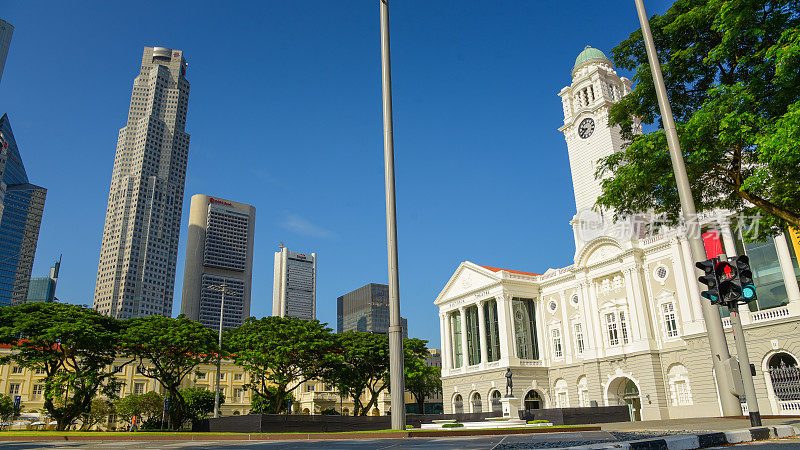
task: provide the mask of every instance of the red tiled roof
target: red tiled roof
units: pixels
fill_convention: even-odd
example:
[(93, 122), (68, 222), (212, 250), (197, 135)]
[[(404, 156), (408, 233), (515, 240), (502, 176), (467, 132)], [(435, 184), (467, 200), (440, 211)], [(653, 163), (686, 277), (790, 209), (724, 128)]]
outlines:
[(505, 269), (487, 266), (481, 265), (479, 266), (487, 269), (493, 272), (505, 271), (507, 272), (525, 275), (536, 276), (540, 275), (542, 274), (521, 271), (508, 269)]

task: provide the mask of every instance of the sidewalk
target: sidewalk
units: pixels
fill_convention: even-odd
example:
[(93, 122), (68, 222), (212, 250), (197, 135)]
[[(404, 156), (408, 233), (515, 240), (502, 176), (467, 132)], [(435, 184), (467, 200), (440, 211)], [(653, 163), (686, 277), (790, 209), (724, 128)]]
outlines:
[[(649, 431), (667, 431), (678, 432), (685, 431), (689, 432), (698, 431), (721, 431), (743, 429), (750, 428), (750, 420), (746, 418), (728, 418), (711, 417), (707, 418), (698, 418), (676, 419), (630, 422), (608, 423), (598, 424), (603, 431), (616, 431), (623, 432), (644, 430)], [(796, 427), (800, 427), (800, 417), (786, 417), (780, 418), (761, 419), (764, 427), (769, 427), (781, 425), (791, 425)]]

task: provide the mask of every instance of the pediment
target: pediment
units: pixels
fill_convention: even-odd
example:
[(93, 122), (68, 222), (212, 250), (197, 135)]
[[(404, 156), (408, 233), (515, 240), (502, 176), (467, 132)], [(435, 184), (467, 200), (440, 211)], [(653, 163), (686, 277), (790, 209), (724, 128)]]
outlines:
[(437, 298), (434, 303), (438, 304), (474, 291), (494, 285), (500, 281), (492, 272), (468, 261), (465, 261), (460, 265)]
[(591, 266), (615, 258), (623, 253), (623, 248), (617, 241), (611, 238), (600, 238), (587, 244), (577, 256), (575, 263), (579, 265), (585, 267)]

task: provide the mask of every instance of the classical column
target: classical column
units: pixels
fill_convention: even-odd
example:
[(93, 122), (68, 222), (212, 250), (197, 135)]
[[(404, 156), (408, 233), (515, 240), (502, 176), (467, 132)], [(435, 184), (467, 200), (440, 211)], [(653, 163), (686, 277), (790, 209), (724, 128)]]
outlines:
[(600, 318), (599, 306), (597, 301), (596, 292), (596, 287), (594, 283), (590, 282), (584, 286), (588, 294), (589, 306), (587, 313), (594, 329), (595, 351), (595, 357), (601, 357), (604, 353), (605, 346), (604, 344), (602, 324)]
[(573, 330), (567, 314), (567, 300), (564, 292), (563, 291), (559, 293), (560, 299), (560, 307), (562, 322), (562, 352), (566, 362), (570, 362), (574, 359), (575, 349), (572, 344), (573, 337), (572, 334)]
[(775, 245), (788, 297), (789, 302), (800, 302), (800, 292), (793, 263), (791, 257), (786, 237), (782, 232), (774, 238)]
[(479, 301), (477, 305), (478, 309), (479, 334), (480, 354), (480, 363), (488, 363), (488, 353), (486, 335), (485, 318), (483, 306), (486, 301)]
[(680, 250), (680, 240), (676, 237), (670, 245), (671, 253), (671, 270), (674, 274), (675, 280), (676, 297), (679, 307), (680, 317), (682, 322), (695, 322), (694, 311), (691, 306), (691, 300), (686, 286), (689, 284), (686, 279), (686, 274), (684, 269), (685, 263)]
[(460, 311), (461, 325), (462, 356), (462, 366), (465, 367), (469, 366), (467, 331), (467, 327), (465, 307), (461, 306), (459, 310)]
[(584, 333), (585, 345), (586, 350), (595, 348), (595, 326), (590, 315), (591, 311), (590, 303), (588, 297), (588, 291), (585, 281), (581, 281), (579, 285), (579, 293), (580, 297), (579, 301), (581, 304), (581, 313), (585, 329)]
[(449, 343), (450, 339), (449, 338), (450, 333), (449, 318), (448, 314), (445, 313), (440, 315), (441, 344), (442, 348), (441, 355), (442, 353), (442, 369), (451, 369), (451, 349)]
[(627, 297), (627, 303), (629, 306), (629, 310), (636, 316), (633, 318), (629, 318), (628, 323), (631, 327), (632, 341), (637, 341), (647, 337), (647, 327), (643, 332), (642, 328), (647, 326), (646, 316), (642, 311), (643, 302), (638, 299), (634, 291), (632, 268), (623, 269), (624, 280)]
[(642, 283), (642, 272), (637, 267), (631, 268), (631, 278), (633, 285), (634, 296), (642, 301), (636, 302), (637, 307), (641, 310), (643, 323), (643, 327), (642, 338), (653, 339), (655, 335), (653, 328), (654, 321), (658, 314), (655, 310), (657, 306), (647, 294), (646, 288)]
[(500, 341), (500, 358), (511, 358), (511, 349), (513, 349), (513, 344), (511, 344), (511, 340), (513, 340), (513, 335), (509, 333), (511, 316), (506, 311), (506, 301), (505, 296), (502, 295), (495, 297), (497, 305), (499, 337)]
[(687, 276), (690, 298), (690, 303), (694, 313), (694, 317), (698, 320), (702, 320), (701, 298), (696, 276), (695, 265), (687, 238), (684, 236), (680, 238), (683, 260), (687, 262), (682, 268)]

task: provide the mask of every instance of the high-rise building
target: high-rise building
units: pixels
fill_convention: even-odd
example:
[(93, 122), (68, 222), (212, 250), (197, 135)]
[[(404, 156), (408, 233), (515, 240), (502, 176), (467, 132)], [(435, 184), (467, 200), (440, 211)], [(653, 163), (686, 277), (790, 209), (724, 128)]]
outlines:
[[(181, 310), (187, 317), (215, 329), (219, 326), (220, 308), (224, 307), (223, 328), (236, 328), (250, 315), (253, 249), (254, 245), (255, 207), (245, 204), (206, 195), (198, 194), (192, 196), (190, 209)], [(222, 287), (225, 291), (224, 305), (222, 303)]]
[(281, 250), (275, 253), (273, 294), (273, 316), (294, 317), (309, 320), (316, 318), (316, 268), (317, 260), (316, 253), (306, 254), (290, 251), (281, 244)]
[(1, 81), (5, 63), (10, 46), (10, 44), (14, 28), (11, 24), (0, 18), (0, 79)]
[(0, 221), (0, 307), (24, 302), (27, 296), (30, 279), (38, 238), (46, 194), (46, 189), (29, 183), (28, 177), (8, 118), (5, 114), (0, 119), (0, 145), (5, 148), (0, 154), (0, 205), (2, 205)]
[(119, 133), (101, 247), (94, 299), (94, 308), (103, 314), (119, 318), (128, 318), (153, 315), (171, 316), (177, 253), (189, 141), (189, 135), (184, 131), (190, 85), (186, 78), (187, 64), (182, 51), (161, 47), (145, 47), (139, 73), (134, 80), (127, 122)]
[(30, 280), (26, 302), (48, 302), (57, 301), (55, 293), (61, 261), (61, 257), (50, 269), (49, 276), (45, 277), (33, 277)]
[[(388, 285), (371, 283), (337, 298), (337, 334), (346, 331), (359, 331), (385, 334), (389, 333), (389, 294)], [(404, 339), (408, 339), (407, 320), (401, 317), (401, 323)]]

